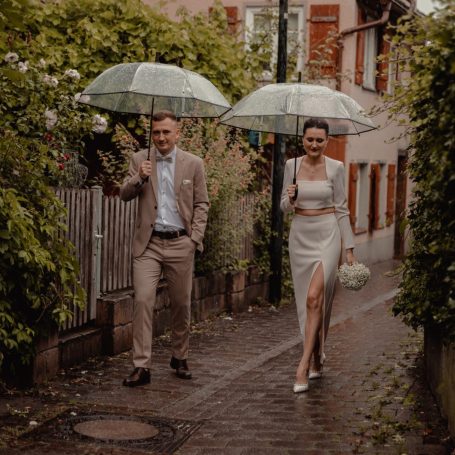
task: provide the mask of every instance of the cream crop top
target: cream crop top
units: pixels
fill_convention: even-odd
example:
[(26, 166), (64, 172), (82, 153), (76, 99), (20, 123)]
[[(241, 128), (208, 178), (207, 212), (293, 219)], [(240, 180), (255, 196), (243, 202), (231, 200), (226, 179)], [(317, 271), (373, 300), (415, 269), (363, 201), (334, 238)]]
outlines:
[[(294, 211), (295, 206), (302, 209), (317, 209), (331, 207), (335, 207), (335, 213), (345, 249), (354, 248), (354, 238), (351, 227), (349, 217), (349, 212), (347, 205), (345, 186), (345, 173), (343, 163), (325, 156), (325, 160), (327, 180), (321, 181), (317, 181), (297, 180), (298, 192), (297, 199), (294, 205), (290, 203), (287, 193), (288, 186), (292, 184), (295, 162), (293, 158), (286, 162), (283, 181), (280, 206), (282, 211), (286, 213)], [(301, 163), (302, 157), (298, 157), (296, 165), (298, 170)]]
[(334, 206), (333, 199), (333, 183), (329, 180), (317, 181), (297, 180), (298, 190), (297, 198), (294, 204), (294, 207), (305, 209), (320, 209)]

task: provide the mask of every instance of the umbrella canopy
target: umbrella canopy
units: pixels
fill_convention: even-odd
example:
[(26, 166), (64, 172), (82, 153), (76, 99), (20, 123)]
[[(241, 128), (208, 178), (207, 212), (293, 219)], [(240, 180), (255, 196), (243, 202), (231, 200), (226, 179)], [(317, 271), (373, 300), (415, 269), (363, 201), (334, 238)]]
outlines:
[(82, 93), (79, 102), (116, 112), (124, 113), (150, 115), (155, 111), (168, 110), (174, 112), (177, 117), (219, 117), (230, 108), (230, 104), (212, 83), (197, 73), (171, 65), (157, 63), (137, 62), (120, 64), (106, 70), (95, 79)]
[(329, 134), (333, 136), (359, 134), (375, 129), (373, 122), (365, 115), (361, 106), (349, 96), (343, 93), (323, 86), (300, 83), (278, 83), (267, 85), (258, 89), (245, 97), (221, 118), (222, 123), (245, 129), (289, 135), (303, 136), (303, 124), (307, 118), (324, 118), (329, 124)]

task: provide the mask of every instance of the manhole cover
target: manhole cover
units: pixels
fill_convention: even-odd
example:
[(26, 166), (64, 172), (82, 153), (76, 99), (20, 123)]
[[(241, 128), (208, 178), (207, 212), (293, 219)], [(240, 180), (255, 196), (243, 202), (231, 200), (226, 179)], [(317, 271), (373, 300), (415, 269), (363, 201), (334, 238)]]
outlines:
[(82, 435), (98, 439), (121, 440), (145, 439), (156, 436), (160, 431), (152, 425), (145, 423), (133, 421), (128, 421), (116, 419), (105, 419), (107, 420), (90, 421), (80, 422), (73, 427), (74, 431)]
[(187, 438), (201, 426), (200, 422), (170, 419), (144, 415), (127, 415), (120, 413), (113, 413), (111, 409), (105, 412), (101, 409), (90, 409), (79, 407), (73, 407), (55, 417), (22, 436), (24, 439), (54, 444), (59, 441), (63, 444), (70, 444), (73, 449), (75, 445), (91, 446), (93, 448), (106, 447), (118, 447), (124, 449), (134, 449), (143, 450), (153, 454), (172, 454), (182, 445)]

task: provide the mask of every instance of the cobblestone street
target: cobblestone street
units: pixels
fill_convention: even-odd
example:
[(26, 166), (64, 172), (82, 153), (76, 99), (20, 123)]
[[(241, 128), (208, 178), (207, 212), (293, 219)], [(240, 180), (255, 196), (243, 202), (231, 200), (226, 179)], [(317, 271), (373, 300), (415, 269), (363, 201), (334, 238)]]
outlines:
[(371, 266), (372, 278), (366, 287), (357, 292), (337, 289), (326, 349), (327, 358), (322, 379), (311, 381), (309, 393), (296, 395), (291, 391), (302, 348), (294, 304), (285, 305), (277, 309), (264, 306), (250, 308), (249, 312), (237, 315), (225, 315), (194, 327), (189, 362), (193, 375), (192, 381), (178, 380), (168, 366), (170, 351), (168, 338), (162, 337), (155, 342), (151, 385), (132, 389), (122, 387), (121, 381), (131, 370), (131, 353), (106, 358), (97, 358), (62, 373), (47, 385), (25, 393), (13, 391), (0, 397), (1, 454), (102, 454), (171, 453), (162, 449), (146, 449), (121, 443), (49, 435), (42, 430), (48, 420), (64, 412), (76, 416), (87, 411), (120, 415), (149, 416), (160, 420), (194, 422), (192, 429), (175, 447), (176, 453), (183, 455), (222, 454), (230, 455), (261, 454), (404, 454), (415, 455), (450, 454), (452, 449), (435, 404), (422, 379), (420, 356), (422, 336), (413, 332), (391, 315), (391, 301), (396, 292), (399, 279), (392, 271), (399, 263), (385, 262)]

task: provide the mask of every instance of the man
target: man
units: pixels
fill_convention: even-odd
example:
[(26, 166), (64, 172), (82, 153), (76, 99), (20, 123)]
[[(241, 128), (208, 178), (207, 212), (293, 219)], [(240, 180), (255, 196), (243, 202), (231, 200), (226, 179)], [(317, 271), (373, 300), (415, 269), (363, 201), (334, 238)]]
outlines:
[(187, 363), (189, 340), (191, 295), (194, 255), (196, 248), (201, 252), (209, 205), (204, 168), (202, 159), (179, 149), (176, 145), (179, 135), (178, 123), (174, 113), (162, 110), (153, 116), (151, 137), (154, 145), (149, 161), (146, 150), (138, 151), (131, 159), (128, 175), (120, 189), (120, 198), (125, 201), (139, 197), (132, 249), (133, 260), (134, 311), (133, 324), (133, 356), (134, 370), (122, 385), (133, 387), (150, 382), (152, 334), (152, 320), (158, 282), (163, 271), (167, 282), (171, 306), (172, 354), (170, 366), (175, 369), (178, 377), (184, 379), (192, 379)]

